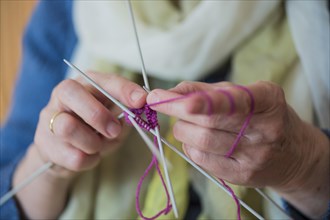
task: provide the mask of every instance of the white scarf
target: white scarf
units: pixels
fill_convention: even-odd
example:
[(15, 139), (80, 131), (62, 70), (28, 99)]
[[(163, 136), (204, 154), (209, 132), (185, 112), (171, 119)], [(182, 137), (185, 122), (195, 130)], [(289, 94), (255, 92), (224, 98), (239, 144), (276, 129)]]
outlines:
[(327, 10), (326, 1), (286, 1), (286, 8), (289, 22), (297, 52), (300, 58), (303, 70), (307, 79), (310, 88), (314, 106), (318, 120), (319, 125), (324, 128), (330, 128), (330, 65), (330, 24), (329, 11)]
[[(173, 5), (168, 1), (133, 1), (133, 6), (144, 58), (148, 74), (166, 80), (198, 80), (221, 65), (237, 46), (245, 40), (269, 18), (279, 5), (281, 1), (200, 1), (180, 1), (182, 12), (173, 9)], [(139, 72), (141, 68), (126, 1), (119, 0), (117, 1), (76, 1), (74, 7), (74, 22), (79, 40), (79, 44), (75, 54), (74, 62), (85, 69), (97, 69), (97, 61), (104, 60), (122, 66), (133, 71)], [(326, 128), (330, 127), (329, 109), (330, 95), (329, 62), (330, 58), (329, 51), (330, 28), (329, 15), (326, 6), (326, 1), (286, 1), (287, 14), (295, 45), (303, 68), (303, 72), (310, 88), (319, 125)]]
[[(230, 55), (235, 48), (267, 20), (281, 2), (277, 1), (180, 1), (183, 13), (173, 9), (173, 5), (168, 1), (132, 1), (144, 59), (148, 74), (166, 80), (196, 80), (204, 76), (221, 65), (224, 60)], [(79, 57), (75, 61), (82, 61), (78, 65), (88, 68), (95, 68), (95, 59), (103, 59), (137, 72), (141, 71), (141, 66), (137, 51), (135, 39), (126, 1), (75, 1), (74, 18), (76, 30), (79, 37)], [(154, 21), (156, 16), (160, 19)]]
[[(174, 6), (167, 1), (133, 1), (133, 5), (144, 58), (148, 74), (165, 80), (195, 80), (201, 78), (211, 71), (215, 69), (244, 41), (268, 20), (273, 18), (272, 13), (280, 6), (280, 1), (200, 1), (180, 1), (182, 12), (173, 9)], [(74, 56), (73, 62), (83, 69), (90, 69), (97, 70), (100, 59), (118, 65), (140, 73), (141, 66), (137, 51), (136, 44), (126, 2), (122, 1), (74, 1), (74, 22), (79, 40)], [(288, 1), (288, 16), (296, 46), (304, 68), (303, 72), (309, 81), (315, 107), (324, 127), (329, 127), (329, 53), (325, 53), (329, 50), (329, 36), (329, 16), (324, 8), (320, 7), (320, 2), (307, 2), (307, 3)], [(306, 31), (304, 22), (309, 22), (309, 32), (306, 36)], [(321, 22), (323, 26), (316, 26)], [(301, 4), (296, 8), (295, 4)], [(295, 94), (301, 94), (298, 90)]]

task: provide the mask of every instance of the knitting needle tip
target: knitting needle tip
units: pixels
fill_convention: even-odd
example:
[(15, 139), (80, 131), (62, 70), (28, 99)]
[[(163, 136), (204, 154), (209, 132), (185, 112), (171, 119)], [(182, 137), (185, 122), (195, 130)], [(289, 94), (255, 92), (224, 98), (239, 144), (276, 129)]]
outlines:
[(147, 86), (143, 86), (143, 89), (148, 93), (152, 92), (147, 88), (145, 87)]

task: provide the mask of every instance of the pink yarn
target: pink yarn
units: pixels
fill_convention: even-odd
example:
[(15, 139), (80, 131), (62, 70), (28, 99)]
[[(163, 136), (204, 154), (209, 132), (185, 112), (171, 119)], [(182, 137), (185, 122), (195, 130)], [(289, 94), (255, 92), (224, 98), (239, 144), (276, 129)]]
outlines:
[(255, 102), (253, 95), (250, 90), (249, 91), (246, 87), (238, 85), (236, 85), (234, 86), (246, 92), (247, 92), (250, 97), (250, 111), (248, 115), (245, 120), (245, 121), (238, 134), (232, 146), (228, 152), (227, 152), (225, 156), (228, 158), (231, 157), (234, 152), (234, 151), (238, 145), (239, 142), (241, 138), (244, 134), (244, 132), (248, 126), (250, 121), (252, 117), (254, 112), (254, 108)]
[(219, 179), (222, 184), (230, 193), (231, 194), (233, 199), (234, 199), (237, 209), (237, 219), (240, 220), (241, 220), (241, 216), (240, 203), (235, 193), (231, 188), (230, 186), (226, 184), (224, 180), (220, 179)]
[[(148, 220), (152, 220), (157, 218), (163, 214), (167, 214), (171, 211), (172, 207), (170, 203), (170, 199), (169, 195), (168, 190), (167, 188), (161, 172), (159, 166), (157, 158), (153, 155), (151, 163), (149, 165), (145, 171), (143, 175), (139, 180), (136, 192), (136, 209), (138, 213), (139, 216), (143, 219)], [(142, 212), (141, 210), (140, 203), (140, 193), (142, 185), (144, 180), (151, 170), (154, 165), (160, 178), (166, 194), (167, 199), (167, 203), (165, 208), (157, 213), (157, 214), (151, 217), (145, 217)], [(155, 145), (157, 145), (157, 139), (155, 136), (154, 141)]]
[(165, 100), (157, 102), (151, 103), (152, 104), (147, 104), (145, 105), (150, 107), (154, 106), (159, 105), (176, 101), (183, 99), (185, 99), (194, 95), (201, 95), (205, 97), (207, 101), (208, 111), (207, 111), (209, 116), (210, 114), (211, 116), (213, 108), (213, 104), (211, 98), (206, 92), (202, 91), (198, 91), (198, 92), (189, 93), (182, 96)]
[[(152, 160), (142, 176), (139, 181), (137, 186), (136, 193), (136, 210), (138, 214), (142, 219), (147, 220), (152, 220), (157, 218), (163, 214), (167, 214), (171, 211), (172, 207), (170, 203), (170, 198), (167, 187), (166, 185), (160, 169), (158, 161), (155, 155), (153, 155)], [(151, 217), (147, 217), (143, 215), (140, 205), (140, 195), (141, 189), (143, 182), (146, 177), (150, 172), (154, 166), (161, 180), (163, 188), (164, 188), (167, 199), (167, 203), (165, 208), (157, 213), (157, 214)], [(156, 111), (152, 110), (149, 106), (145, 105), (145, 106), (139, 109), (131, 109), (131, 110), (136, 116), (134, 119), (140, 127), (144, 129), (150, 131), (148, 130), (153, 129), (159, 126), (158, 124), (157, 113)], [(154, 138), (154, 142), (155, 146), (159, 147), (158, 144), (156, 135)], [(131, 122), (128, 118), (128, 114), (124, 113), (127, 122)], [(146, 120), (142, 119), (141, 117), (143, 113), (145, 114), (146, 118)]]
[[(155, 219), (161, 215), (166, 214), (170, 212), (172, 207), (170, 203), (170, 199), (168, 191), (161, 172), (159, 166), (157, 158), (153, 155), (151, 162), (145, 171), (143, 175), (139, 180), (136, 192), (136, 209), (138, 213), (141, 218), (147, 220), (151, 220)], [(144, 180), (151, 170), (154, 165), (161, 180), (167, 198), (167, 202), (166, 207), (155, 215), (151, 217), (145, 217), (142, 212), (140, 207), (139, 198), (142, 185)], [(157, 102), (149, 104), (147, 104), (143, 107), (139, 109), (131, 109), (136, 116), (134, 119), (138, 124), (142, 128), (148, 130), (152, 129), (158, 126), (157, 112), (156, 112), (149, 107), (176, 101), (187, 98), (193, 95), (200, 95), (206, 98), (208, 109), (207, 114), (212, 116), (213, 112), (213, 103), (211, 98), (206, 92), (202, 91), (197, 92), (189, 93), (185, 95), (178, 97)], [(226, 158), (230, 158), (238, 145), (240, 140), (249, 124), (254, 112), (255, 102), (252, 92), (244, 86), (234, 85), (239, 89), (243, 90), (249, 95), (250, 99), (250, 111), (243, 124), (234, 142), (229, 150), (225, 155)], [(241, 215), (240, 204), (238, 199), (233, 190), (226, 184), (224, 180), (219, 179), (222, 184), (230, 193), (236, 204), (237, 208), (237, 215), (238, 220), (241, 220)], [(235, 111), (235, 107), (234, 100), (233, 96), (227, 91), (223, 89), (218, 89), (217, 92), (221, 93), (227, 97), (229, 102), (230, 108), (228, 115), (232, 115)], [(157, 137), (154, 137), (154, 144), (158, 147), (157, 141)], [(126, 121), (130, 124), (127, 113), (125, 113)], [(144, 112), (146, 116), (146, 120), (142, 119), (141, 117)]]

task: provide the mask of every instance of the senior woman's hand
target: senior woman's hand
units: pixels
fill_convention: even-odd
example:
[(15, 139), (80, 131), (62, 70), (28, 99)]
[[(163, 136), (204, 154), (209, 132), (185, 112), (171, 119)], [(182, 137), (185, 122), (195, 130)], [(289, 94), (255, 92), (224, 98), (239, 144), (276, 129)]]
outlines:
[[(58, 217), (65, 205), (68, 189), (73, 177), (79, 172), (90, 169), (100, 162), (101, 155), (116, 148), (122, 138), (124, 131), (122, 124), (116, 118), (121, 111), (117, 108), (104, 96), (81, 78), (77, 80), (68, 79), (61, 82), (53, 91), (50, 100), (46, 107), (41, 111), (37, 128), (35, 135), (34, 142), (29, 148), (27, 154), (20, 163), (15, 173), (14, 180), (14, 186), (22, 181), (35, 170), (45, 163), (51, 161), (54, 165), (52, 170), (45, 173), (23, 190), (17, 194), (17, 199), (23, 209), (26, 216), (30, 219), (54, 219)], [(141, 107), (145, 103), (146, 93), (140, 86), (122, 77), (111, 74), (89, 73), (89, 76), (114, 97), (127, 106), (133, 108)], [(52, 129), (49, 127), (51, 119), (55, 119), (52, 123)]]
[[(254, 112), (249, 124), (232, 155), (228, 158), (226, 155), (235, 141), (251, 109), (251, 97), (247, 91), (230, 83), (220, 83), (210, 84), (194, 82), (183, 82), (176, 87), (167, 91), (158, 89), (151, 92), (147, 98), (148, 104), (199, 91), (208, 91), (207, 96), (197, 93), (185, 99), (158, 105), (151, 107), (156, 110), (175, 117), (179, 119), (174, 126), (174, 136), (183, 143), (183, 149), (187, 156), (214, 175), (235, 184), (257, 187), (271, 187), (279, 193), (309, 217), (320, 217), (327, 209), (329, 194), (329, 139), (318, 129), (303, 122), (286, 102), (284, 94), (281, 88), (273, 83), (265, 82), (259, 82), (246, 87), (251, 93), (254, 98)], [(233, 113), (229, 115), (232, 110), (230, 100), (226, 94), (232, 95), (235, 107)], [(212, 103), (211, 115), (207, 115), (209, 111), (209, 103), (206, 99), (211, 99)]]

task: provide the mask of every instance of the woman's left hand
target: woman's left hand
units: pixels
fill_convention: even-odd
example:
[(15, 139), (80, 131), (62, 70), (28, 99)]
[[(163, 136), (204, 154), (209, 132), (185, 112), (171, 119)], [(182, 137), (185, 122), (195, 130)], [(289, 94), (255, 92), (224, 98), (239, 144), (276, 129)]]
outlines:
[[(292, 192), (309, 187), (320, 187), (324, 198), (328, 201), (328, 193), (325, 197), (323, 192), (329, 192), (329, 186), (324, 186), (324, 182), (329, 183), (329, 168), (327, 164), (329, 155), (329, 140), (322, 132), (301, 120), (294, 111), (286, 102), (283, 90), (275, 84), (267, 82), (259, 82), (246, 87), (252, 94), (254, 101), (253, 115), (239, 142), (233, 153), (230, 157), (225, 157), (233, 145), (243, 125), (251, 110), (251, 97), (247, 91), (230, 83), (224, 82), (212, 84), (193, 82), (183, 82), (176, 87), (167, 91), (158, 89), (151, 92), (147, 98), (148, 104), (177, 97), (199, 91), (208, 91), (207, 96), (212, 102), (211, 115), (208, 115), (209, 103), (203, 94), (197, 93), (181, 100), (153, 106), (154, 110), (179, 118), (174, 127), (174, 137), (183, 143), (184, 152), (196, 163), (217, 177), (238, 185), (257, 187), (271, 187), (286, 196)], [(234, 105), (234, 112), (229, 115), (232, 108), (228, 93), (231, 94)], [(321, 174), (321, 182), (317, 180), (312, 180), (313, 176), (319, 179)], [(325, 206), (317, 206), (323, 210)], [(226, 92), (218, 92), (219, 89)]]

